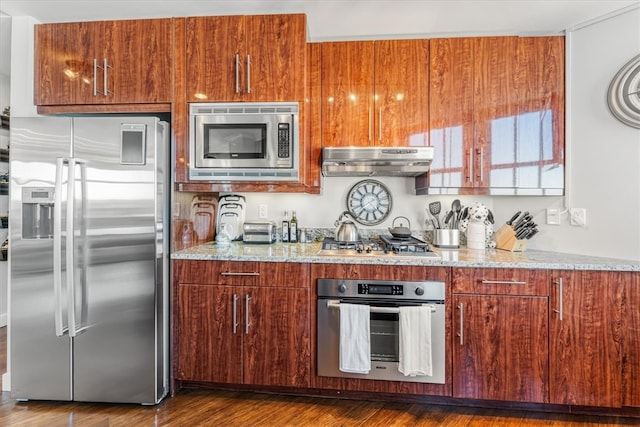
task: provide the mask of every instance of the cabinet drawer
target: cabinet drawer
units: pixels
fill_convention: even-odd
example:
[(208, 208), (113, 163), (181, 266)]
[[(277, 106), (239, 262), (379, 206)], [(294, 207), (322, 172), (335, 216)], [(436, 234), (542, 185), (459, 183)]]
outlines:
[(174, 273), (179, 283), (206, 284), (231, 285), (243, 285), (252, 286), (257, 284), (260, 274), (257, 262), (219, 261), (182, 261), (174, 264)]
[(274, 262), (261, 262), (259, 265), (260, 276), (258, 278), (258, 285), (262, 286), (279, 287), (309, 288), (309, 264), (304, 263)]
[(174, 275), (178, 283), (254, 286), (309, 288), (309, 263), (266, 262), (214, 261), (183, 261), (174, 262)]
[(544, 270), (510, 269), (470, 268), (453, 268), (453, 285), (452, 289), (454, 293), (485, 294), (508, 295), (527, 295), (548, 296), (550, 277), (548, 271)]

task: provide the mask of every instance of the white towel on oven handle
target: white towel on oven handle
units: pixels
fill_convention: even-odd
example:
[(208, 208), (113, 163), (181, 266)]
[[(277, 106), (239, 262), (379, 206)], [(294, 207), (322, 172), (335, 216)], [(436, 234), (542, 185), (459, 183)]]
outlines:
[(406, 376), (433, 376), (432, 357), (431, 318), (431, 307), (427, 305), (421, 306), (408, 306), (400, 307), (399, 318), (399, 361), (398, 370)]
[(368, 374), (371, 369), (370, 330), (370, 307), (367, 305), (340, 303), (340, 337), (339, 360), (339, 368), (341, 372)]

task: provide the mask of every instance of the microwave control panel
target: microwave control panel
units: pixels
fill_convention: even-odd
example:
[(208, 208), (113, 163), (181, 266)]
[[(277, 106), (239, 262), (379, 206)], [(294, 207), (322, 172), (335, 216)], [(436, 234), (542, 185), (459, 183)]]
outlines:
[(286, 158), (290, 157), (290, 123), (278, 123), (278, 158)]

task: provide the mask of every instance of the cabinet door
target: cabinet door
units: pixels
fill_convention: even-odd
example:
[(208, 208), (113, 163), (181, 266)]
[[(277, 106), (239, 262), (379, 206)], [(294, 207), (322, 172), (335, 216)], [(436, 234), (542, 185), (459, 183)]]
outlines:
[(214, 17), (192, 17), (186, 19), (186, 81), (187, 101), (201, 102), (232, 101), (242, 101), (244, 82), (243, 78), (245, 62), (244, 56), (245, 48), (245, 22), (243, 16), (218, 16)]
[[(178, 289), (178, 335), (177, 339), (178, 351), (178, 379), (186, 381), (199, 381), (240, 384), (242, 380), (242, 337), (244, 332), (240, 321), (242, 315), (241, 296), (241, 287), (205, 285), (179, 284)], [(234, 312), (236, 323), (240, 323), (234, 327)], [(233, 301), (235, 296), (239, 297), (237, 301)]]
[(310, 380), (310, 349), (309, 336), (310, 324), (309, 311), (310, 303), (308, 290), (291, 288), (255, 288), (245, 288), (245, 299), (243, 303), (247, 311), (244, 316), (245, 325), (244, 384), (251, 384), (308, 387)]
[(375, 108), (374, 132), (375, 136), (374, 145), (381, 146), (428, 146), (428, 72), (429, 68), (428, 45), (428, 40), (387, 40), (374, 42), (375, 54), (375, 74), (374, 91)]
[(517, 128), (518, 100), (515, 76), (517, 64), (517, 37), (480, 37), (474, 39), (474, 131), (473, 171), (472, 178), (475, 187), (499, 187), (497, 178), (502, 173), (500, 163), (496, 158), (502, 154), (504, 149), (514, 140), (514, 133)]
[(453, 343), (453, 397), (528, 402), (548, 402), (549, 391), (548, 378), (548, 298), (544, 297), (472, 295), (454, 295), (454, 304), (457, 310), (454, 314), (453, 331), (458, 334)]
[(38, 105), (52, 105), (87, 104), (97, 102), (93, 90), (97, 81), (93, 63), (94, 55), (94, 35), (96, 23), (83, 22), (79, 23), (45, 24), (35, 26), (34, 102)]
[(474, 47), (473, 38), (446, 38), (430, 40), (429, 52), (430, 56), (429, 70), (430, 76), (429, 98), (430, 130), (430, 145), (434, 147), (434, 158), (430, 167), (429, 178), (430, 186), (444, 188), (466, 188), (473, 187), (472, 170), (471, 162), (473, 158), (474, 142), (473, 109), (473, 83)]
[(531, 190), (543, 190), (548, 194), (562, 194), (564, 186), (564, 71), (565, 67), (564, 54), (564, 37), (518, 37), (518, 60), (517, 77), (518, 109), (515, 138), (503, 138), (492, 142), (492, 170), (497, 172), (492, 175), (492, 187), (514, 187), (522, 190), (523, 194)]
[[(108, 64), (106, 79), (98, 80), (103, 83), (103, 88), (99, 88), (103, 96), (97, 99), (102, 102), (113, 103), (143, 103), (170, 102), (172, 93), (172, 79), (171, 75), (172, 61), (172, 53), (171, 34), (172, 24), (170, 19), (150, 19), (140, 20), (105, 21), (100, 34), (109, 38), (99, 43), (103, 46), (102, 55), (98, 57), (98, 61), (107, 60)], [(107, 89), (107, 96), (103, 95)]]
[(623, 323), (624, 338), (622, 352), (623, 350), (623, 383), (624, 395), (623, 406), (631, 406), (640, 407), (640, 298), (640, 274), (635, 272), (620, 273), (620, 282), (624, 284)]
[(145, 20), (103, 21), (36, 25), (35, 64), (35, 101), (37, 105), (69, 105), (167, 102), (171, 100), (171, 19)]
[(611, 407), (620, 407), (622, 403), (621, 376), (621, 313), (622, 285), (618, 274), (605, 272), (579, 271), (554, 272), (555, 289), (551, 293), (550, 340), (550, 403)]
[(246, 48), (244, 60), (244, 67), (249, 62), (251, 68), (245, 69), (243, 86), (246, 101), (303, 101), (305, 96), (306, 42), (306, 17), (302, 14), (290, 14), (286, 15), (258, 15), (246, 16)]
[(373, 42), (331, 42), (322, 44), (322, 136), (323, 146), (368, 146), (373, 145), (374, 132), (373, 101)]

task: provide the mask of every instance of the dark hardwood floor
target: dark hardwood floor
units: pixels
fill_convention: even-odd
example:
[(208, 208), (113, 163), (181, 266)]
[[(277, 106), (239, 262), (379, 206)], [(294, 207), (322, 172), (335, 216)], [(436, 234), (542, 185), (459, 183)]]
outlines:
[[(398, 427), (403, 426), (525, 426), (601, 426), (640, 425), (640, 419), (633, 418), (586, 416), (434, 405), (288, 396), (243, 392), (200, 390), (182, 390), (175, 397), (166, 399), (157, 406), (151, 406), (34, 401), (16, 403), (6, 391), (0, 398), (0, 426), (58, 427), (67, 426), (97, 427), (142, 426), (240, 426), (244, 427), (261, 426), (336, 426)], [(0, 367), (6, 367), (6, 328), (0, 328)]]

